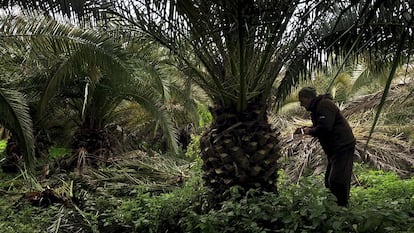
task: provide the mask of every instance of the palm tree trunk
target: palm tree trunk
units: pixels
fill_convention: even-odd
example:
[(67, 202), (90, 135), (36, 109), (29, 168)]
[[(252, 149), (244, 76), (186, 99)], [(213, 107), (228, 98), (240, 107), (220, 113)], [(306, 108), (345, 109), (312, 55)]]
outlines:
[(112, 155), (112, 150), (110, 141), (108, 133), (105, 129), (96, 128), (84, 126), (77, 131), (74, 136), (74, 140), (72, 146), (74, 156), (78, 156), (78, 153), (81, 148), (87, 152), (88, 158), (88, 164), (93, 165), (97, 165), (101, 162), (105, 163), (108, 157)]
[(264, 106), (256, 101), (250, 104), (244, 112), (236, 112), (235, 108), (218, 106), (211, 110), (213, 114), (213, 122), (209, 131), (202, 136), (201, 143), (201, 156), (203, 160), (203, 169), (204, 173), (203, 177), (207, 186), (211, 188), (215, 196), (225, 200), (224, 192), (230, 188), (229, 187), (237, 185), (242, 187), (246, 191), (251, 188), (259, 188), (265, 191), (271, 191), (276, 192), (277, 188), (275, 183), (277, 178), (277, 161), (279, 157), (280, 145), (279, 147), (278, 133), (273, 130), (268, 122), (265, 108), (261, 107)]

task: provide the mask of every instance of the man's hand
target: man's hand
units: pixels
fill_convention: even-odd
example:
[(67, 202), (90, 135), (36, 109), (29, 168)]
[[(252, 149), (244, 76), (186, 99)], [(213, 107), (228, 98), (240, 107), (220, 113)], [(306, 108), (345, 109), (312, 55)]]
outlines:
[(312, 127), (304, 127), (303, 130), (304, 134), (309, 135), (310, 135), (310, 130), (311, 132)]
[(312, 128), (310, 127), (300, 127), (302, 128), (297, 128), (294, 133), (295, 134), (302, 134), (309, 135), (310, 131)]
[(295, 134), (304, 134), (304, 127), (300, 127), (302, 128), (297, 128), (294, 133)]

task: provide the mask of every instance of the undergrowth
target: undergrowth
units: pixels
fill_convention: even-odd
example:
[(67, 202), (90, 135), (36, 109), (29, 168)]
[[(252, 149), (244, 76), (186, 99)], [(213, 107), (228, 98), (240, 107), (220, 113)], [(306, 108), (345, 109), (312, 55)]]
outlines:
[(22, 191), (27, 190), (27, 182), (21, 176), (17, 177), (1, 174), (0, 191), (3, 197), (0, 201), (1, 210), (0, 219), (0, 232), (128, 232), (146, 232), (151, 233), (172, 232), (211, 233), (249, 232), (253, 233), (268, 232), (304, 233), (319, 232), (345, 233), (352, 232), (376, 232), (381, 233), (390, 232), (414, 232), (414, 179), (400, 179), (394, 173), (371, 170), (358, 166), (355, 172), (359, 182), (352, 187), (350, 204), (348, 208), (338, 207), (333, 196), (323, 186), (323, 176), (311, 176), (303, 178), (297, 183), (288, 183), (282, 172), (278, 182), (278, 193), (263, 193), (256, 190), (241, 192), (240, 187), (231, 187), (230, 192), (230, 199), (217, 208), (211, 208), (208, 203), (211, 198), (203, 184), (200, 174), (200, 161), (191, 167), (191, 177), (185, 182), (172, 189), (155, 191), (143, 185), (119, 183), (111, 184), (105, 181), (92, 185), (74, 174), (67, 174), (69, 178), (74, 180), (74, 194), (77, 199), (74, 207), (66, 207), (56, 204), (45, 208), (35, 207), (22, 200)]

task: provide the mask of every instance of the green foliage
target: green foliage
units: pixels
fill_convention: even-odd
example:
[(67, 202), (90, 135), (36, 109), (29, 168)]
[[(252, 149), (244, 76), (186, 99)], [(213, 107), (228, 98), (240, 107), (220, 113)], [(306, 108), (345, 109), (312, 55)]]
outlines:
[[(335, 198), (323, 187), (322, 177), (308, 177), (303, 179), (297, 184), (278, 185), (280, 191), (279, 195), (272, 193), (260, 193), (255, 190), (248, 191), (246, 195), (242, 196), (236, 187), (231, 189), (231, 198), (222, 204), (221, 208), (211, 210), (204, 214), (190, 214), (186, 219), (186, 232), (304, 232), (334, 232), (338, 233), (353, 232), (410, 232), (413, 228), (414, 219), (412, 209), (413, 198), (406, 200), (411, 202), (411, 206), (407, 207), (407, 202), (397, 202), (383, 203), (377, 201), (389, 195), (405, 195), (405, 193), (397, 190), (393, 193), (383, 190), (380, 185), (375, 192), (381, 197), (377, 199), (365, 199), (360, 202), (356, 200), (359, 191), (352, 192), (351, 206), (348, 208), (338, 207), (335, 202)], [(397, 180), (388, 179), (390, 186), (398, 187)], [(373, 176), (378, 179), (378, 174)], [(377, 189), (375, 185), (371, 189)]]
[(336, 206), (332, 197), (320, 184), (322, 180), (311, 178), (302, 180), (301, 184), (289, 185), (285, 184), (282, 191), (278, 195), (274, 193), (261, 193), (256, 190), (249, 190), (246, 195), (242, 196), (238, 186), (231, 189), (231, 198), (223, 203), (220, 209), (213, 209), (206, 213), (192, 218), (192, 222), (188, 222), (186, 232), (340, 232), (340, 230), (352, 232), (352, 225), (347, 220), (345, 210)]
[(199, 135), (191, 135), (191, 143), (187, 146), (187, 150), (185, 154), (187, 158), (196, 159), (198, 158), (200, 161), (201, 163), (200, 152), (201, 154), (200, 147), (200, 142), (201, 136)]
[(15, 207), (8, 205), (4, 203), (0, 203), (2, 204), (0, 219), (0, 232), (17, 233), (24, 233), (45, 232), (48, 226), (52, 216), (57, 207), (53, 207), (50, 211), (44, 211), (41, 209), (28, 205), (22, 206), (19, 210)]
[(0, 150), (2, 151), (6, 148), (7, 144), (7, 140), (0, 140)]
[(50, 158), (54, 159), (59, 158), (63, 156), (71, 153), (71, 149), (59, 147), (51, 147), (49, 150), (49, 154)]
[(46, 212), (38, 208), (34, 208), (31, 206), (22, 198), (24, 190), (27, 190), (27, 183), (23, 176), (23, 175), (6, 174), (0, 171), (0, 193), (2, 197), (0, 200), (0, 232), (21, 233), (25, 233), (42, 232), (42, 230), (46, 229), (55, 209), (50, 212)]
[[(388, 219), (393, 219), (397, 223), (402, 215), (406, 217), (410, 216), (414, 217), (414, 178), (406, 179), (400, 179), (394, 172), (386, 172), (379, 170), (362, 170), (361, 174), (358, 175), (358, 181), (360, 182), (361, 186), (354, 187), (352, 190), (351, 201), (354, 205), (372, 212), (372, 205), (377, 207), (373, 209), (390, 209), (390, 211), (377, 213), (376, 217), (377, 221), (383, 224)], [(398, 214), (394, 212), (400, 212)]]
[(201, 127), (205, 127), (209, 125), (212, 121), (212, 116), (206, 105), (202, 104), (198, 104), (197, 109), (199, 117), (199, 126)]
[(361, 186), (355, 187), (351, 190), (351, 201), (355, 216), (359, 223), (357, 230), (360, 232), (412, 232), (414, 229), (414, 179), (400, 179), (395, 173), (369, 170), (362, 170), (358, 177)]
[[(169, 192), (164, 192), (159, 194), (150, 192), (142, 187), (136, 187), (131, 193), (132, 197), (125, 198), (121, 201), (113, 199), (118, 204), (112, 204), (108, 203), (108, 198), (101, 198), (99, 202), (95, 206), (102, 208), (105, 213), (104, 228), (110, 226), (118, 225), (122, 226), (130, 232), (146, 232), (150, 233), (161, 232), (180, 232), (181, 224), (182, 220), (186, 218), (186, 209), (199, 209), (203, 204), (203, 196), (205, 192), (200, 175), (195, 175), (181, 187)], [(196, 170), (201, 169), (197, 166), (195, 166)]]
[(1, 154), (2, 156), (3, 152), (5, 149), (7, 145), (7, 140), (0, 140), (0, 157), (2, 157)]

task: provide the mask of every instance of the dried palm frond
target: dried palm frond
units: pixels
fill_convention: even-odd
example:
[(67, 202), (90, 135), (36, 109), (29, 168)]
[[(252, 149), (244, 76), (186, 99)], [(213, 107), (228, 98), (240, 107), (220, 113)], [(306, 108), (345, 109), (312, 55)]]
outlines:
[(61, 227), (62, 219), (64, 216), (64, 208), (60, 208), (59, 212), (56, 215), (56, 220), (53, 221), (52, 225), (48, 227), (48, 232), (52, 232), (55, 233), (59, 232), (59, 230)]
[(357, 139), (356, 154), (358, 159), (362, 162), (364, 162), (376, 168), (388, 171), (393, 171), (402, 176), (408, 176), (412, 175), (414, 163), (414, 156), (413, 154), (414, 150), (406, 140), (404, 140), (399, 136), (391, 136), (381, 132), (376, 132), (371, 136), (371, 140), (367, 150), (364, 155), (365, 142), (367, 137), (368, 128), (355, 128), (354, 133)]
[[(414, 148), (410, 147), (409, 143), (396, 136), (392, 137), (383, 133), (374, 133), (372, 137), (367, 152), (363, 154), (366, 138), (369, 131), (369, 127), (364, 128), (355, 128), (354, 131), (357, 141), (355, 153), (356, 157), (356, 161), (366, 163), (372, 167), (388, 171), (393, 171), (403, 177), (407, 177), (413, 175), (414, 159)], [(326, 166), (326, 157), (322, 149), (317, 140), (308, 136), (294, 136), (293, 140), (286, 136), (282, 143), (282, 155), (285, 162), (283, 168), (291, 181), (296, 182), (302, 176), (310, 174), (304, 172), (307, 170), (312, 171), (311, 174), (322, 174)]]
[(177, 186), (181, 184), (190, 177), (189, 173), (192, 164), (187, 161), (175, 157), (171, 157), (164, 155), (160, 155), (156, 154), (151, 156), (141, 151), (136, 150), (117, 156), (116, 160), (113, 161), (113, 164), (105, 168), (95, 169), (90, 169), (87, 174), (83, 174), (87, 178), (87, 182), (95, 184), (105, 183), (106, 188), (119, 189), (139, 185), (151, 190), (169, 189)]
[[(345, 107), (342, 112), (345, 117), (347, 117), (357, 113), (361, 113), (375, 108), (379, 105), (382, 95), (382, 90), (374, 93), (366, 95), (360, 96), (347, 103)], [(407, 90), (412, 90), (413, 86), (414, 86), (414, 82), (408, 82), (410, 83), (398, 84), (393, 86), (390, 90), (389, 94), (387, 98), (387, 106), (391, 106), (398, 103), (403, 104), (403, 103), (407, 96)], [(404, 103), (409, 104), (410, 103)]]
[(42, 185), (40, 183), (34, 176), (31, 172), (29, 172), (25, 167), (22, 169), (20, 169), (20, 172), (22, 176), (25, 181), (26, 185), (28, 186), (31, 191), (42, 191), (43, 189)]
[(95, 223), (90, 221), (85, 213), (75, 205), (75, 210), (61, 207), (58, 212), (55, 216), (55, 219), (49, 227), (48, 226), (47, 232), (56, 233), (58, 232), (63, 233), (75, 233), (88, 232), (97, 233), (99, 232)]
[(302, 176), (308, 173), (307, 170), (312, 170), (314, 174), (320, 174), (324, 169), (326, 163), (324, 153), (317, 140), (311, 137), (302, 135), (292, 135), (296, 128), (307, 125), (309, 126), (312, 124), (310, 120), (299, 118), (292, 118), (288, 120), (280, 117), (270, 116), (269, 121), (272, 125), (277, 126), (281, 131), (280, 138), (282, 158), (280, 160), (283, 168), (291, 182), (296, 182)]
[(297, 182), (301, 176), (309, 175), (308, 169), (309, 170), (313, 171), (312, 174), (321, 174), (325, 167), (326, 161), (324, 153), (322, 149), (317, 141), (310, 137), (304, 136), (294, 136), (293, 140), (284, 143), (282, 153), (284, 156), (283, 158), (286, 162), (283, 168), (285, 171), (291, 182)]

